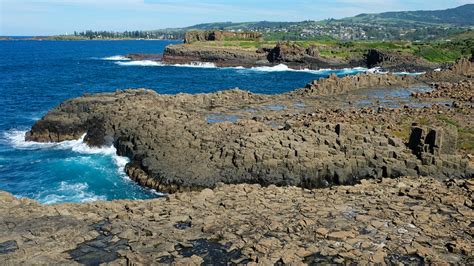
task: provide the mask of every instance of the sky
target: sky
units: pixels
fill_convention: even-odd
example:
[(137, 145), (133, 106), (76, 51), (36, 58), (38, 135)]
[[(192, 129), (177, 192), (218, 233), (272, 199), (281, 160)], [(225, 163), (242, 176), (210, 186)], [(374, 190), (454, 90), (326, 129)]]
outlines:
[(297, 21), (347, 17), (362, 13), (376, 13), (388, 11), (415, 10), (433, 10), (450, 8), (469, 3), (473, 4), (474, 0), (331, 0), (207, 0), (200, 1), (185, 0), (0, 0), (0, 36), (15, 36), (50, 35), (70, 33), (75, 31), (96, 30), (122, 31), (127, 30), (148, 30), (189, 26), (200, 23), (212, 22), (272, 21)]

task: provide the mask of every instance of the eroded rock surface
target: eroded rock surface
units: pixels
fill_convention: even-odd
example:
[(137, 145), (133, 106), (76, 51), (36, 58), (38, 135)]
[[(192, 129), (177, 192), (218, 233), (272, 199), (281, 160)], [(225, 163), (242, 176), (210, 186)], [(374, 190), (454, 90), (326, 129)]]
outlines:
[[(281, 95), (260, 95), (238, 90), (232, 90), (209, 94), (196, 94), (160, 95), (150, 90), (129, 90), (84, 96), (64, 102), (35, 124), (27, 135), (27, 140), (46, 142), (76, 139), (85, 134), (87, 143), (94, 146), (115, 145), (119, 154), (129, 157), (131, 161), (126, 170), (129, 176), (143, 185), (165, 192), (211, 188), (220, 182), (231, 184), (242, 183), (257, 183), (262, 185), (299, 186), (306, 188), (322, 187), (337, 184), (351, 184), (363, 178), (392, 177), (411, 175), (428, 175), (441, 178), (454, 176), (464, 178), (472, 177), (473, 171), (469, 158), (457, 154), (458, 130), (443, 126), (415, 126), (403, 140), (393, 133), (400, 123), (415, 122), (421, 116), (435, 116), (443, 112), (452, 112), (451, 108), (444, 108), (433, 105), (428, 108), (357, 109), (344, 107), (345, 96), (340, 96), (363, 88), (404, 86), (427, 79), (385, 75), (364, 74), (351, 77), (338, 78), (334, 76), (315, 82), (308, 88)], [(472, 109), (459, 107), (457, 111), (469, 120), (472, 115)]]
[[(40, 205), (32, 200), (17, 199), (7, 193), (0, 192), (0, 248), (9, 252), (0, 252), (1, 265), (36, 264), (71, 264), (75, 262), (94, 264), (107, 261), (113, 265), (168, 264), (172, 263), (194, 265), (256, 263), (267, 265), (278, 263), (290, 264), (313, 263), (417, 263), (445, 263), (467, 265), (474, 263), (472, 222), (474, 215), (472, 208), (474, 184), (471, 180), (447, 180), (442, 182), (432, 178), (418, 177), (364, 181), (359, 185), (310, 190), (293, 187), (262, 187), (258, 185), (221, 185), (212, 190), (207, 189), (200, 192), (176, 193), (165, 198), (143, 201), (122, 201), (81, 204)], [(184, 228), (175, 225), (183, 223), (190, 224)]]
[[(54, 141), (75, 139), (87, 132), (86, 141), (92, 145), (116, 145), (119, 154), (129, 157), (132, 161), (127, 167), (127, 173), (141, 184), (165, 192), (213, 187), (219, 182), (230, 183), (251, 183), (301, 186), (308, 188), (353, 183), (359, 178), (392, 177), (425, 173), (442, 177), (453, 175), (467, 177), (473, 175), (468, 162), (459, 155), (431, 151), (431, 160), (423, 161), (398, 138), (387, 134), (379, 126), (320, 122), (317, 116), (298, 115), (281, 119), (282, 126), (276, 128), (250, 113), (235, 122), (208, 123), (205, 117), (220, 107), (227, 110), (244, 105), (258, 105), (272, 96), (256, 95), (236, 90), (213, 94), (191, 95), (160, 95), (150, 90), (130, 90), (111, 94), (100, 94), (73, 99), (62, 104), (35, 124), (27, 136), (28, 140), (43, 141)], [(451, 138), (458, 138), (454, 131)], [(265, 111), (270, 114), (277, 111)]]
[[(311, 69), (361, 67), (380, 67), (395, 72), (415, 72), (430, 71), (441, 66), (436, 63), (429, 62), (413, 55), (407, 55), (400, 52), (384, 52), (373, 49), (368, 50), (363, 56), (354, 56), (350, 58), (335, 58), (320, 55), (316, 46), (306, 48), (294, 43), (288, 42), (278, 42), (274, 47), (250, 48), (219, 46), (213, 45), (212, 43), (206, 44), (207, 41), (222, 40), (222, 33), (216, 32), (201, 32), (189, 33), (189, 40), (184, 44), (170, 45), (165, 49), (163, 60), (166, 63), (174, 64), (178, 63), (211, 62), (219, 66), (231, 66), (235, 67), (240, 66), (248, 67), (259, 66), (273, 66), (279, 64), (283, 64), (295, 69)], [(188, 44), (195, 41), (200, 41), (200, 44)], [(249, 38), (253, 40), (255, 36), (250, 34)]]

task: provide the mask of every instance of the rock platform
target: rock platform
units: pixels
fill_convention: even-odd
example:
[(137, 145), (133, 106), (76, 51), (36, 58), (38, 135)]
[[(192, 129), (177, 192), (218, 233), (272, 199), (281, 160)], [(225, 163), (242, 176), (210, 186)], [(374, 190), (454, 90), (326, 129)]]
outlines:
[(252, 185), (219, 185), (215, 188), (194, 192), (177, 193), (164, 198), (142, 201), (120, 201), (79, 204), (41, 205), (32, 200), (15, 198), (8, 193), (0, 192), (0, 261), (2, 265), (35, 264), (77, 264), (96, 265), (103, 262), (112, 265), (154, 265), (174, 263), (178, 265), (231, 265), (240, 264), (257, 265), (286, 264), (290, 265), (319, 264), (403, 264), (407, 265), (446, 264), (472, 265), (474, 261), (472, 224), (474, 213), (472, 208), (474, 185), (473, 180), (447, 180), (443, 182), (431, 178), (417, 177), (405, 177), (397, 179), (364, 180), (358, 185), (309, 190), (295, 187), (284, 187)]
[[(307, 88), (280, 95), (266, 95), (254, 94), (237, 89), (208, 94), (190, 94), (162, 95), (150, 90), (129, 90), (89, 95), (67, 101), (51, 111), (34, 125), (25, 138), (32, 141), (53, 142), (76, 139), (87, 133), (85, 141), (92, 146), (115, 145), (119, 155), (128, 157), (131, 161), (126, 168), (128, 175), (142, 185), (164, 192), (172, 192), (213, 188), (219, 181), (227, 184), (256, 183), (263, 185), (294, 186), (312, 188), (355, 183), (364, 178), (394, 177), (419, 175), (447, 178), (453, 177), (468, 178), (473, 176), (472, 162), (467, 157), (457, 153), (457, 148), (459, 130), (452, 125), (431, 125), (415, 124), (423, 116), (436, 117), (441, 112), (453, 112), (463, 117), (468, 131), (471, 127), (472, 109), (452, 108), (448, 106), (428, 105), (424, 108), (358, 108), (352, 93), (363, 88), (381, 88), (404, 87), (425, 81), (426, 77), (401, 77), (393, 75), (364, 74), (351, 77), (338, 78), (333, 76), (312, 83)], [(392, 132), (406, 130), (406, 138), (401, 138)], [(402, 129), (399, 124), (409, 121), (411, 129)], [(472, 94), (472, 82), (465, 82), (470, 88), (466, 94)], [(467, 96), (455, 101), (473, 99)]]

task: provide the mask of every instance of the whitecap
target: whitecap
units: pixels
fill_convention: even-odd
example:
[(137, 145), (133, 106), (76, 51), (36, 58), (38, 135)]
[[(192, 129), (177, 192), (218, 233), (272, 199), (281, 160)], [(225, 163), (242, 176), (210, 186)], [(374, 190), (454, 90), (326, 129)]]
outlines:
[(129, 158), (117, 155), (117, 149), (112, 145), (108, 147), (92, 147), (84, 142), (85, 134), (78, 140), (72, 140), (53, 143), (52, 142), (46, 143), (31, 141), (26, 141), (25, 138), (26, 130), (11, 130), (4, 133), (4, 137), (11, 146), (16, 149), (27, 150), (47, 149), (66, 150), (71, 150), (74, 152), (82, 154), (95, 154), (107, 156), (111, 157), (117, 167), (118, 171), (121, 175), (125, 175), (124, 171), (123, 171), (126, 165), (129, 161)]
[(217, 68), (217, 67), (214, 63), (208, 62), (192, 62), (188, 64), (172, 64), (171, 66), (179, 67), (183, 67), (200, 68)]
[(426, 72), (394, 72), (394, 75), (398, 75), (413, 76), (417, 76), (426, 74)]
[(116, 55), (114, 56), (113, 56), (101, 58), (102, 60), (113, 61), (128, 61), (131, 59), (121, 55)]
[(91, 202), (101, 200), (107, 200), (106, 196), (99, 196), (92, 192), (87, 191), (89, 187), (87, 183), (80, 183), (82, 182), (74, 183), (69, 183), (65, 181), (61, 181), (58, 187), (52, 191), (45, 191), (49, 194), (44, 197), (39, 200), (42, 204), (53, 204), (65, 202), (82, 202), (80, 203)]
[[(322, 74), (327, 75), (331, 73), (342, 74), (348, 74), (355, 73), (364, 72), (368, 69), (360, 67), (353, 68), (335, 69), (322, 69), (314, 70), (305, 68), (303, 69), (295, 69), (291, 68), (284, 64), (281, 64), (273, 66), (269, 66), (253, 67), (246, 70), (268, 72), (301, 72), (320, 75)], [(241, 68), (239, 69), (243, 69), (245, 68)]]
[(291, 71), (295, 71), (287, 66), (288, 65), (282, 64), (278, 64), (280, 65), (272, 66), (268, 66), (254, 67), (250, 68), (250, 70), (268, 72), (278, 72)]
[(161, 62), (157, 61), (147, 60), (138, 60), (140, 61), (119, 62), (115, 62), (115, 64), (122, 66), (151, 66), (156, 67), (167, 66), (178, 67), (197, 68), (217, 68), (217, 67), (214, 63), (206, 62), (192, 62), (188, 64), (165, 64)]
[(120, 61), (114, 63), (121, 66), (162, 66), (164, 65), (160, 62), (149, 60), (139, 60), (141, 61), (135, 61), (122, 62)]

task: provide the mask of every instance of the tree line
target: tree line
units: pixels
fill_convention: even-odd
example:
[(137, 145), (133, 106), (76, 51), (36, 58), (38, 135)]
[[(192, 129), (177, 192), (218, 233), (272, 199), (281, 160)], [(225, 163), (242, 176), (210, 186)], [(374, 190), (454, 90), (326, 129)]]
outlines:
[(153, 31), (126, 31), (122, 32), (108, 31), (95, 31), (89, 30), (80, 32), (75, 31), (73, 36), (91, 39), (181, 39), (184, 37), (184, 33), (178, 32)]

